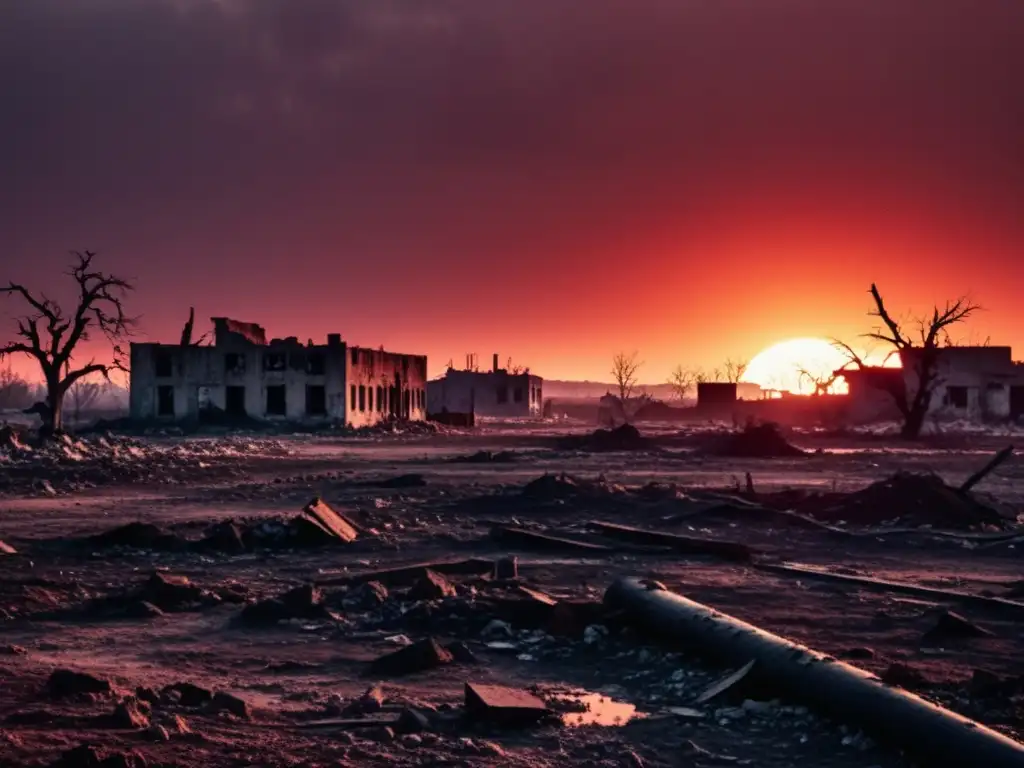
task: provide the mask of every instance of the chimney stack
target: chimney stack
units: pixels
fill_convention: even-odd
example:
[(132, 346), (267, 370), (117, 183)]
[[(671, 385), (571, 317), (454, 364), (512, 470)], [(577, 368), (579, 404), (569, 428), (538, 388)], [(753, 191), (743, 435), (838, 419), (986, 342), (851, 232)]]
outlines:
[(499, 354), (494, 352), (493, 359), (493, 366), (492, 368), (493, 372), (497, 372), (499, 369)]
[(329, 346), (335, 346), (340, 345), (341, 341), (341, 334), (337, 333), (331, 333), (327, 335), (327, 342)]

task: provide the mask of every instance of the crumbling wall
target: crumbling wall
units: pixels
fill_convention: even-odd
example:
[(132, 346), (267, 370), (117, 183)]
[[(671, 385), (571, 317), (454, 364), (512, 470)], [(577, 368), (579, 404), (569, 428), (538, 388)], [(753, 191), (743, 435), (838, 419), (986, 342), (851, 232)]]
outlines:
[(389, 419), (410, 420), (422, 420), (426, 419), (427, 357), (419, 355), (409, 355), (359, 347), (347, 347), (346, 362), (346, 401), (345, 422), (354, 427), (370, 426)]

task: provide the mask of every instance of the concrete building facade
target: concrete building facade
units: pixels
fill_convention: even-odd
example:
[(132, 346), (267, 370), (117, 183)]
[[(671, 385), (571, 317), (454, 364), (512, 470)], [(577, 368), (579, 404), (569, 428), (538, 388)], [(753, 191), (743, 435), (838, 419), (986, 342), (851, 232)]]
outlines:
[(427, 382), (427, 410), (430, 415), (454, 414), (473, 414), (477, 416), (495, 418), (540, 418), (543, 412), (543, 378), (529, 373), (515, 373), (499, 368), (495, 354), (492, 371), (461, 370), (449, 368), (443, 377)]
[[(1013, 360), (1011, 346), (985, 346), (981, 347), (943, 347), (939, 349), (936, 367), (936, 381), (933, 387), (928, 413), (934, 417), (980, 421), (987, 420), (1017, 420), (1024, 416), (1024, 365)], [(916, 392), (919, 349), (901, 353), (902, 368), (868, 368), (846, 372), (845, 377), (849, 385), (850, 415), (855, 421), (867, 421), (893, 416), (893, 398), (886, 390), (905, 387), (908, 393)]]
[(249, 418), (314, 423), (336, 423), (365, 427), (388, 419), (421, 420), (426, 416), (427, 357), (352, 346), (342, 342), (340, 334), (328, 334), (326, 345), (302, 344), (295, 337), (268, 340), (262, 326), (214, 317), (214, 344), (200, 347), (153, 343), (131, 344), (130, 412), (135, 420), (194, 421)]

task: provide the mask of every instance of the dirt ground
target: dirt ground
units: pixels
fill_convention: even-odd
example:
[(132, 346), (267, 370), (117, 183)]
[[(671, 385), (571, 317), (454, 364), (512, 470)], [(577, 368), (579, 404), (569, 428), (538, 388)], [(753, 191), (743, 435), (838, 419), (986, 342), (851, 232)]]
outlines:
[[(733, 459), (700, 451), (701, 432), (640, 426), (655, 444), (632, 451), (568, 449), (560, 438), (592, 427), (518, 424), (432, 434), (362, 436), (152, 437), (69, 448), (69, 455), (0, 461), (0, 538), (14, 553), (0, 555), (0, 766), (350, 766), (363, 765), (484, 766), (911, 766), (915, 756), (772, 692), (735, 689), (702, 703), (699, 694), (731, 671), (648, 637), (601, 607), (603, 593), (619, 576), (643, 577), (757, 626), (882, 675), (896, 664), (908, 689), (1015, 738), (1024, 737), (1024, 610), (964, 599), (825, 580), (768, 568), (785, 562), (1012, 600), (1024, 592), (1015, 510), (1024, 511), (1024, 461), (1013, 456), (976, 487), (1001, 505), (1006, 520), (944, 532), (902, 509), (874, 515), (870, 526), (852, 520), (806, 523), (830, 504), (898, 472), (933, 472), (957, 486), (1011, 439), (1004, 435), (948, 436), (910, 448), (895, 440), (819, 434), (790, 436), (806, 456)], [(594, 534), (593, 520), (745, 544), (757, 551), (752, 563), (617, 544)], [(551, 710), (537, 722), (516, 727), (465, 711), (465, 683), (494, 684), (532, 691)], [(344, 514), (360, 532), (354, 541), (312, 546), (290, 535), (289, 521), (315, 496)], [(430, 638), (440, 643), (442, 659), (405, 675), (373, 665), (375, 659)], [(978, 630), (972, 638), (929, 634), (945, 611), (954, 611)], [(444, 576), (366, 573), (440, 560)], [(519, 578), (495, 578), (492, 563), (514, 554)], [(126, 524), (149, 524), (144, 542), (134, 533), (94, 538)], [(270, 606), (284, 612), (267, 619), (254, 605), (311, 584)], [(209, 534), (228, 519), (236, 523), (227, 545)], [(529, 537), (543, 532), (592, 547)], [(759, 505), (759, 513), (742, 512), (739, 499)], [(528, 534), (496, 536), (496, 525)], [(766, 513), (766, 508), (795, 510), (801, 516)], [(378, 683), (383, 697), (362, 697)]]

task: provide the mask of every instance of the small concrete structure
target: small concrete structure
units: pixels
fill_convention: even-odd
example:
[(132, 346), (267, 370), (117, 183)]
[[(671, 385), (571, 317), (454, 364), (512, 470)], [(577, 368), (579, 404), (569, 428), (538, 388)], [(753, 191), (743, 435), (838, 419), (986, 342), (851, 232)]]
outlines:
[(513, 373), (498, 367), (498, 356), (494, 355), (493, 370), (485, 372), (449, 368), (443, 377), (427, 383), (427, 411), (431, 416), (449, 414), (474, 414), (478, 416), (498, 418), (541, 418), (543, 407), (543, 378), (527, 373)]
[[(1016, 420), (1024, 416), (1024, 364), (1012, 361), (1012, 349), (1008, 346), (983, 347), (942, 347), (937, 350), (936, 381), (933, 388), (928, 414), (934, 417), (983, 421)], [(843, 372), (849, 386), (849, 415), (851, 420), (860, 422), (894, 417), (896, 413), (890, 391), (894, 388), (913, 394), (917, 385), (917, 361), (920, 349), (901, 352), (902, 368), (869, 367)]]
[(421, 420), (425, 418), (427, 362), (426, 356), (401, 354), (346, 345), (339, 334), (329, 334), (325, 345), (302, 344), (294, 337), (267, 341), (265, 331), (260, 325), (214, 317), (214, 344), (205, 346), (182, 346), (178, 344), (132, 343), (130, 409), (133, 420), (208, 421), (251, 418), (309, 423), (335, 423), (364, 427), (386, 420)]

